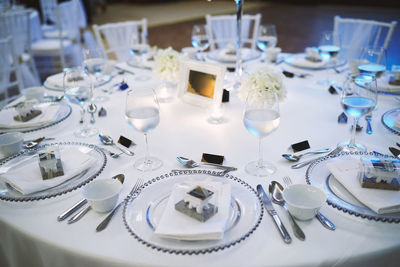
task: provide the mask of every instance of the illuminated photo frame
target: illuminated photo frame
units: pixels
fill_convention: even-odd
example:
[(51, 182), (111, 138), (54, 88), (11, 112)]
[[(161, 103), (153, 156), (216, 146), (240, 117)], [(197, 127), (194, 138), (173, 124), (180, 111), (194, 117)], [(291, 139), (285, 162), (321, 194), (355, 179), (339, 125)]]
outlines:
[(222, 99), (225, 70), (225, 66), (214, 64), (190, 60), (181, 62), (181, 77), (179, 85), (179, 95), (183, 101), (192, 104), (197, 105), (202, 107), (206, 107), (213, 103), (221, 103)]

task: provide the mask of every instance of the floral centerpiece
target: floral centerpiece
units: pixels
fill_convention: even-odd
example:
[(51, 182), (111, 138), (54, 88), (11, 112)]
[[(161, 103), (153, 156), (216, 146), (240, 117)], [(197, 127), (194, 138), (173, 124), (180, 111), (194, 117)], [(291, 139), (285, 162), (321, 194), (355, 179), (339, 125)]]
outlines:
[(162, 79), (173, 83), (177, 83), (179, 79), (180, 63), (180, 54), (176, 51), (169, 47), (166, 49), (159, 49), (154, 58), (155, 62), (153, 69), (153, 73), (157, 76)]
[(244, 79), (241, 84), (238, 90), (238, 97), (245, 102), (250, 92), (253, 99), (249, 100), (255, 103), (261, 100), (270, 99), (275, 91), (280, 101), (286, 97), (287, 92), (283, 82), (284, 78), (283, 74), (278, 70), (269, 67), (258, 70)]

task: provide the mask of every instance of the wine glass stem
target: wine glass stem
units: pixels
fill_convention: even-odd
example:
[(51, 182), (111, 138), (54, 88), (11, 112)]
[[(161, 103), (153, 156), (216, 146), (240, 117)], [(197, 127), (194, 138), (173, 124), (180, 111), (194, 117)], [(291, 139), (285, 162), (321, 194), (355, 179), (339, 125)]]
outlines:
[(331, 60), (330, 56), (327, 61), (327, 65), (325, 66), (327, 66), (326, 71), (326, 79), (328, 83), (329, 86), (330, 84), (330, 78), (329, 71)]
[(355, 138), (356, 131), (356, 127), (358, 123), (358, 118), (354, 118), (353, 123), (351, 138), (349, 142), (349, 145), (348, 146), (352, 148), (356, 147)]
[(146, 149), (145, 153), (145, 157), (144, 162), (146, 165), (149, 164), (149, 157), (150, 157), (149, 153), (148, 140), (147, 133), (144, 133), (145, 141)]
[(259, 155), (258, 164), (258, 168), (261, 168), (263, 165), (263, 161), (262, 146), (262, 139), (263, 138), (259, 137)]

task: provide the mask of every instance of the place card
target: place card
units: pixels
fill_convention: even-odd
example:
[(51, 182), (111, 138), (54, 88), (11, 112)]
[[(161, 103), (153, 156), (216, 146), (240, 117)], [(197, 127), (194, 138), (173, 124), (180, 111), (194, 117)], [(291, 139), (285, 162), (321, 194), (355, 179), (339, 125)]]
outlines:
[(338, 123), (344, 124), (347, 123), (348, 118), (347, 117), (345, 113), (343, 111), (338, 117)]
[(329, 92), (330, 93), (334, 95), (337, 95), (338, 94), (335, 87), (331, 86), (330, 86), (328, 90)]
[(310, 147), (308, 140), (307, 140), (297, 143), (291, 145), (291, 147), (294, 152), (298, 152), (304, 150), (311, 148)]
[(136, 145), (133, 141), (123, 136), (120, 136), (118, 140), (118, 143), (125, 147), (129, 148), (130, 146), (135, 145)]
[(285, 77), (289, 78), (293, 78), (294, 77), (294, 73), (286, 71), (284, 71), (282, 72)]
[(228, 90), (224, 89), (223, 88), (222, 103), (224, 103), (229, 102), (230, 94), (230, 92)]
[(98, 116), (101, 117), (105, 117), (107, 114), (107, 112), (105, 108), (103, 107), (102, 106), (98, 113)]
[(201, 161), (204, 162), (216, 164), (222, 164), (224, 160), (224, 156), (220, 155), (209, 154), (207, 153), (203, 153), (202, 156)]

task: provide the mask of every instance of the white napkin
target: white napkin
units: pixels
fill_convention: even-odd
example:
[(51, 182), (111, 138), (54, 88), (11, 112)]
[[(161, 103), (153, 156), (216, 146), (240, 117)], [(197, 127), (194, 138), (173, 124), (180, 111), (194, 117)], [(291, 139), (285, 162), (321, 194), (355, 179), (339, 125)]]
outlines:
[(361, 165), (359, 160), (349, 160), (345, 161), (331, 161), (326, 164), (327, 167), (338, 181), (355, 197), (361, 202), (368, 207), (374, 211), (379, 214), (391, 213), (400, 211), (400, 191), (382, 190), (378, 189), (362, 188), (358, 177), (358, 173)]
[(392, 75), (393, 74), (389, 72), (385, 72), (378, 78), (377, 79), (377, 89), (381, 91), (395, 92), (399, 92), (400, 90), (400, 85), (393, 85), (389, 83), (390, 79), (390, 78)]
[[(218, 182), (206, 181), (201, 182), (189, 181), (184, 184), (175, 184), (172, 193), (169, 198), (168, 202), (160, 221), (155, 231), (157, 236), (183, 240), (209, 240), (222, 239), (224, 233), (230, 210), (231, 194), (230, 184), (225, 184)], [(198, 221), (176, 210), (175, 209), (175, 204), (183, 199), (184, 194), (197, 185), (202, 186), (213, 191), (214, 195), (217, 199), (218, 212), (212, 217), (205, 222)]]
[(64, 175), (47, 180), (43, 180), (41, 174), (39, 166), (39, 159), (37, 155), (32, 159), (19, 166), (14, 167), (13, 170), (3, 174), (0, 174), (0, 178), (5, 180), (6, 183), (24, 195), (40, 191), (54, 187), (70, 179), (87, 169), (95, 162), (95, 158), (80, 150), (76, 148), (69, 148), (64, 150), (60, 150), (60, 155), (63, 166)]
[(55, 120), (58, 114), (60, 106), (54, 104), (46, 103), (35, 106), (35, 109), (41, 110), (42, 112), (40, 115), (26, 122), (15, 121), (14, 118), (18, 113), (15, 109), (16, 108), (4, 109), (0, 111), (0, 128), (7, 129), (23, 128), (38, 127), (46, 124), (50, 122)]
[(304, 54), (300, 54), (302, 55), (298, 55), (291, 57), (290, 57), (287, 59), (288, 63), (298, 67), (309, 68), (320, 68), (325, 66), (327, 62), (325, 61), (327, 60), (323, 60), (320, 62), (313, 62), (309, 60), (306, 59), (306, 55)]

